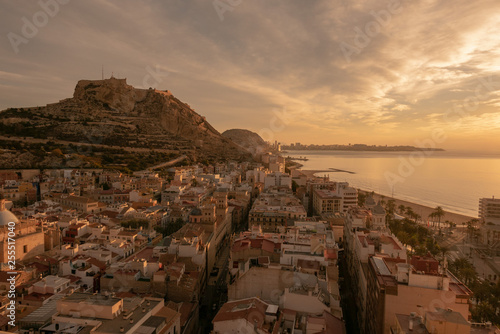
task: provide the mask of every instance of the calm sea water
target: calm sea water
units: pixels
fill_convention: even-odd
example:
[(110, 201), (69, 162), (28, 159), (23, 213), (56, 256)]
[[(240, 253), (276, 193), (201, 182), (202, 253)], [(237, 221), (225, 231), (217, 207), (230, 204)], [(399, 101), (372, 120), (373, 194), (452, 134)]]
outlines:
[(328, 174), (331, 180), (346, 181), (355, 187), (380, 193), (389, 197), (393, 194), (397, 198), (433, 207), (440, 205), (447, 210), (457, 213), (478, 217), (478, 198), (487, 197), (500, 197), (500, 154), (477, 154), (448, 151), (442, 152), (433, 152), (423, 159), (414, 159), (410, 160), (411, 152), (357, 152), (335, 151), (290, 151), (283, 156), (300, 157), (307, 157), (309, 161), (298, 161), (304, 165), (302, 169), (317, 169), (325, 170), (332, 168), (350, 171), (356, 173), (336, 172), (327, 173), (323, 172), (316, 175), (322, 176)]

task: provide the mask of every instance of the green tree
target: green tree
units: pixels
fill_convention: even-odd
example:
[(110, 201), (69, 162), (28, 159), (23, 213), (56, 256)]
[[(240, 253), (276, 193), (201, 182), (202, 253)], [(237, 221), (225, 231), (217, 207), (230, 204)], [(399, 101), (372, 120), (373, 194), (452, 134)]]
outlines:
[(358, 195), (358, 206), (363, 207), (366, 201), (366, 194), (361, 192), (359, 192)]
[(432, 213), (428, 215), (428, 217), (431, 221), (432, 222), (432, 226), (434, 226), (435, 222), (435, 220), (434, 220), (436, 216), (434, 211), (433, 213), (432, 211)]
[(410, 238), (410, 234), (405, 231), (402, 231), (397, 234), (397, 238), (406, 246), (409, 244)]
[(441, 258), (444, 262), (445, 257), (446, 257), (450, 250), (448, 247), (444, 246), (438, 246), (441, 257)]
[(142, 227), (146, 229), (149, 228), (149, 221), (146, 219), (132, 219), (125, 221), (121, 222), (121, 226), (128, 228), (138, 229), (138, 228)]
[(176, 232), (183, 227), (185, 223), (181, 218), (178, 218), (173, 222), (168, 223), (165, 227), (155, 227), (155, 230), (160, 233), (165, 237), (170, 235)]
[(477, 274), (474, 267), (470, 261), (466, 258), (459, 258), (452, 262), (449, 267), (453, 274), (459, 278), (463, 282), (467, 285), (474, 283), (477, 279)]
[(464, 268), (462, 271), (462, 277), (465, 284), (468, 285), (472, 284), (477, 278), (477, 273), (473, 267), (467, 267), (469, 268)]
[(469, 235), (469, 239), (471, 242), (476, 231), (477, 226), (479, 222), (479, 219), (475, 218), (472, 219), (466, 222), (466, 226), (468, 237)]
[(414, 214), (414, 213), (413, 209), (409, 206), (407, 207), (406, 208), (406, 215), (411, 218)]
[(480, 303), (474, 307), (471, 313), (475, 321), (482, 322), (490, 321), (493, 319), (498, 318), (497, 313), (496, 315), (496, 310), (488, 301)]
[(438, 220), (438, 226), (440, 229), (441, 218), (446, 214), (441, 206), (437, 206), (434, 210), (434, 215)]
[(386, 204), (385, 208), (387, 213), (391, 215), (393, 215), (395, 210), (396, 205), (395, 204), (395, 200), (393, 199), (389, 199)]
[(419, 243), (417, 235), (412, 235), (409, 237), (408, 244), (411, 248), (413, 254), (415, 252), (415, 248), (417, 247)]

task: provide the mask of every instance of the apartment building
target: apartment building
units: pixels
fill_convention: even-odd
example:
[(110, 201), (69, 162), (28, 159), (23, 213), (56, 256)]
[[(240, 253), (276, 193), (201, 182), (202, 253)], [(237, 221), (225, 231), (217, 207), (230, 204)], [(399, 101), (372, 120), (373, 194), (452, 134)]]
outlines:
[(349, 208), (357, 206), (357, 190), (349, 186), (348, 182), (329, 182), (327, 183), (322, 183), (317, 185), (313, 185), (312, 196), (313, 209), (316, 214), (320, 215), (326, 213), (347, 212)]
[(260, 226), (264, 232), (277, 232), (282, 228), (287, 227), (287, 220), (299, 220), (307, 218), (307, 212), (298, 199), (290, 193), (281, 190), (274, 193), (262, 193), (255, 201), (249, 213), (249, 226), (256, 225)]

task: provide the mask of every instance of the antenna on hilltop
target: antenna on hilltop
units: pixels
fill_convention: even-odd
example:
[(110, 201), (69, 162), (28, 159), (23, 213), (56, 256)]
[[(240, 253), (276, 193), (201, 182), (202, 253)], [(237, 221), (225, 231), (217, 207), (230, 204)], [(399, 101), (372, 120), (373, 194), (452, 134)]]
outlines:
[(104, 80), (104, 73), (103, 64), (102, 67), (102, 80)]

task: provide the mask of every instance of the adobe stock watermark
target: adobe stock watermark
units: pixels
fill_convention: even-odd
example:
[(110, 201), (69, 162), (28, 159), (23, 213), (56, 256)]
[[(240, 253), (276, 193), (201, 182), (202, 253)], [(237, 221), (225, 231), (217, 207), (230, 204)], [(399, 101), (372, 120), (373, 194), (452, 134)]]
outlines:
[(49, 23), (50, 19), (55, 17), (60, 12), (60, 6), (68, 4), (71, 0), (39, 0), (38, 3), (41, 9), (32, 15), (31, 19), (24, 16), (21, 18), (22, 24), (20, 35), (14, 32), (10, 32), (6, 35), (16, 55), (20, 52), (19, 48), (21, 44), (28, 44), (30, 40), (36, 37), (41, 29)]
[(390, 22), (394, 15), (401, 13), (403, 9), (402, 4), (411, 0), (390, 0), (390, 1), (386, 8), (378, 11), (371, 11), (370, 14), (374, 19), (365, 24), (363, 30), (359, 27), (354, 27), (355, 36), (350, 44), (343, 41), (340, 44), (340, 48), (347, 63), (351, 63), (353, 55), (359, 55), (372, 41), (375, 37), (381, 33), (382, 29), (386, 27)]
[(220, 20), (220, 21), (224, 21), (224, 13), (229, 12), (227, 11), (231, 12), (244, 1), (242, 0), (214, 0), (212, 4)]
[(150, 66), (148, 65), (145, 69), (147, 73), (145, 75), (143, 78), (142, 82), (143, 88), (151, 87), (155, 87), (163, 82), (164, 78), (168, 76), (169, 72), (168, 71), (164, 71), (159, 65), (156, 65), (154, 69)]
[(282, 132), (290, 122), (291, 115), (287, 110), (285, 106), (281, 111), (277, 109), (274, 109), (273, 112), (274, 115), (270, 118), (268, 127), (261, 129), (258, 133), (263, 139), (265, 141), (269, 142), (273, 142), (275, 137), (275, 133)]
[(387, 170), (384, 174), (385, 178), (391, 190), (397, 183), (402, 183), (415, 172), (416, 168), (424, 163), (427, 157), (435, 152), (434, 149), (438, 148), (437, 144), (440, 144), (446, 141), (447, 136), (444, 130), (439, 128), (437, 128), (432, 131), (430, 138), (422, 140), (416, 140), (415, 143), (419, 148), (425, 149), (411, 152), (408, 157), (400, 156), (398, 158), (400, 162), (398, 166), (398, 172), (397, 174)]
[[(474, 94), (467, 97), (463, 100), (461, 104), (456, 104), (451, 108), (447, 110), (443, 116), (443, 120), (446, 122), (454, 122), (458, 121), (461, 123), (463, 118), (470, 115), (470, 113), (476, 111), (479, 107), (480, 102), (486, 100), (491, 93), (495, 92), (500, 89), (500, 82), (495, 82), (490, 75), (487, 79), (483, 78), (479, 78), (479, 84), (475, 87)], [(452, 117), (453, 115), (458, 117), (455, 121)], [(484, 89), (486, 92), (483, 94)]]
[[(444, 311), (455, 305), (456, 298), (456, 294), (450, 290), (446, 291), (442, 289), (439, 294), (439, 298), (436, 298), (430, 301), (429, 305), (426, 307), (419, 305), (418, 304), (416, 309), (417, 313), (416, 316), (423, 320), (427, 312), (436, 312), (440, 309)], [(416, 334), (425, 333), (429, 333), (424, 326), (414, 327), (414, 333)]]
[[(424, 163), (427, 157), (435, 152), (437, 145), (445, 142), (447, 138), (445, 131), (441, 128), (437, 128), (432, 131), (430, 138), (414, 141), (418, 147), (426, 150), (415, 151), (411, 152), (408, 157), (399, 156), (400, 162), (398, 166), (397, 174), (390, 171), (385, 171), (384, 176), (391, 190), (398, 183), (402, 183), (415, 172), (416, 168)], [(454, 122), (460, 124), (463, 118), (468, 116), (479, 108), (480, 102), (486, 100), (490, 94), (500, 89), (500, 82), (495, 82), (491, 76), (487, 78), (479, 78), (479, 84), (475, 87), (474, 94), (467, 97), (447, 110), (443, 115), (443, 121), (446, 123)]]

